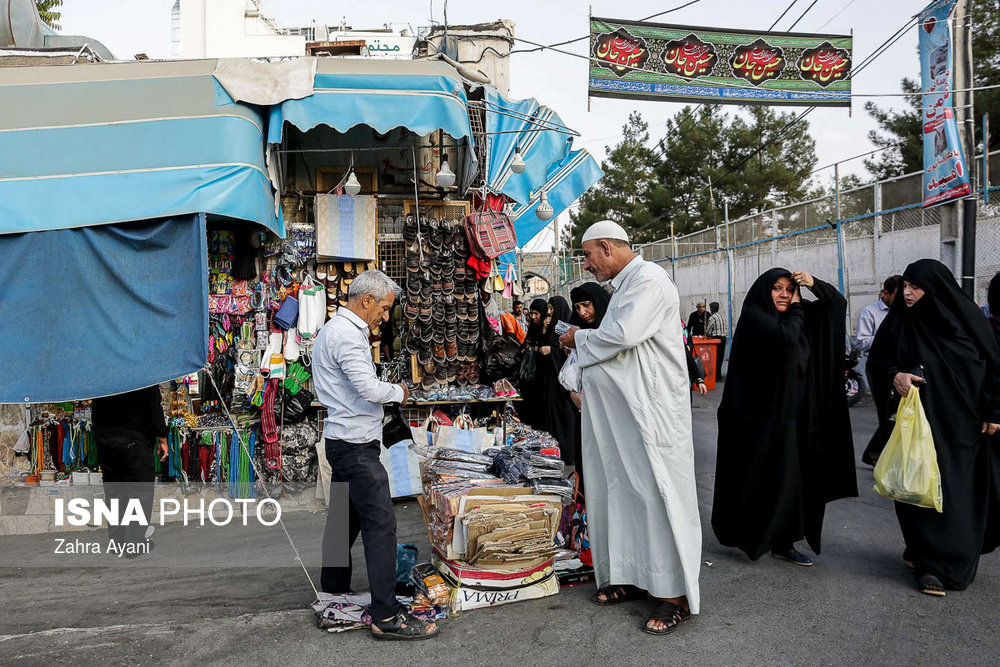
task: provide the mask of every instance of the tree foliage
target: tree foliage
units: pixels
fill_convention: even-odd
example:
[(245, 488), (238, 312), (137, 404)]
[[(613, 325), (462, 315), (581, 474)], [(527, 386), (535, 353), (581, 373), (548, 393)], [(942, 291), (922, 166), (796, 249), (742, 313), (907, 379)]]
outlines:
[(656, 160), (654, 152), (648, 145), (650, 138), (647, 124), (638, 112), (632, 112), (624, 126), (622, 139), (616, 146), (606, 149), (606, 156), (601, 165), (604, 175), (600, 182), (581, 197), (578, 211), (571, 213), (572, 227), (568, 232), (572, 237), (573, 247), (579, 247), (583, 231), (594, 222), (607, 219), (615, 221), (633, 233), (645, 226), (651, 217), (646, 202), (646, 196), (652, 185)]
[(634, 242), (648, 242), (669, 236), (671, 229), (679, 235), (722, 222), (723, 199), (728, 202), (731, 219), (805, 197), (809, 175), (816, 162), (815, 145), (805, 121), (789, 126), (793, 113), (779, 113), (767, 107), (749, 107), (743, 115), (723, 113), (717, 106), (704, 105), (695, 110), (688, 106), (667, 121), (664, 136), (658, 140), (655, 151), (648, 148), (649, 128), (637, 112), (629, 116), (621, 143), (607, 151), (602, 182), (581, 200), (579, 211), (571, 215), (575, 247), (589, 223), (609, 218), (625, 226)]
[(60, 30), (61, 26), (58, 23), (61, 17), (61, 12), (55, 10), (63, 4), (63, 0), (36, 0), (36, 5), (42, 21), (55, 30)]
[[(921, 101), (919, 83), (909, 78), (904, 78), (900, 85), (905, 94), (906, 108), (901, 111), (881, 108), (873, 102), (865, 103), (865, 109), (878, 125), (878, 129), (869, 133), (869, 139), (879, 147), (894, 146), (865, 160), (865, 166), (874, 177), (883, 179), (919, 170), (923, 168)], [(971, 9), (973, 39), (973, 86), (1000, 85), (1000, 0), (972, 0)], [(973, 108), (977, 144), (982, 141), (982, 115), (989, 114), (991, 124), (990, 150), (1000, 147), (1000, 89), (974, 91)]]

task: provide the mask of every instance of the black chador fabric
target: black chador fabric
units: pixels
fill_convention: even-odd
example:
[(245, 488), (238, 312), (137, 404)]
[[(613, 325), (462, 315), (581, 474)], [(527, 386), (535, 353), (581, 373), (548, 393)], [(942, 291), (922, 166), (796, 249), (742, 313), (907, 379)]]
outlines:
[(577, 424), (576, 411), (568, 392), (558, 381), (558, 375), (567, 357), (560, 347), (555, 329), (556, 324), (560, 321), (569, 322), (573, 312), (564, 297), (556, 296), (547, 302), (553, 307), (553, 311), (548, 329), (545, 333), (544, 345), (550, 346), (550, 355), (539, 357), (536, 381), (542, 393), (544, 404), (543, 409), (550, 434), (560, 443), (562, 458), (568, 464), (576, 464), (575, 445)]
[[(533, 381), (519, 382), (519, 389), (522, 399), (518, 404), (518, 414), (521, 420), (535, 429), (549, 432), (548, 414), (543, 408), (544, 394), (541, 386), (537, 381), (537, 368), (536, 377)], [(530, 319), (524, 345), (526, 349), (535, 349), (545, 344), (544, 320), (547, 316), (547, 302), (542, 299), (535, 299), (530, 304), (529, 311), (537, 312), (540, 316), (539, 323), (535, 324)], [(542, 360), (540, 355), (535, 359)]]
[[(926, 292), (911, 308), (900, 293), (874, 339), (867, 363), (872, 375), (881, 378), (880, 392), (889, 393), (893, 377), (900, 371), (923, 375), (927, 383), (920, 387), (921, 402), (931, 427), (942, 482), (943, 512), (896, 502), (895, 509), (911, 562), (938, 577), (946, 586), (962, 590), (975, 578), (980, 553), (992, 552), (1000, 540), (1000, 477), (1000, 443), (981, 434), (982, 422), (1000, 423), (1000, 348), (988, 322), (976, 304), (961, 291), (952, 273), (941, 262), (925, 258), (909, 265), (902, 277)], [(890, 405), (889, 396), (877, 396), (879, 405)]]
[[(595, 329), (599, 327), (605, 316), (612, 296), (596, 282), (588, 282), (571, 289), (570, 298), (574, 312), (569, 323), (582, 329)], [(574, 448), (579, 488), (581, 494), (585, 492), (585, 486), (582, 474), (582, 413), (574, 408), (575, 426), (576, 430)], [(585, 322), (575, 311), (577, 303), (588, 301), (592, 303), (595, 309), (595, 320), (590, 323)]]
[(783, 548), (805, 536), (812, 550), (819, 554), (825, 503), (857, 494), (850, 423), (843, 386), (846, 301), (831, 285), (815, 278), (811, 291), (818, 300), (792, 304), (784, 314), (777, 311), (770, 292), (777, 278), (791, 276), (788, 270), (777, 268), (760, 275), (748, 293), (733, 338), (728, 376), (718, 414), (719, 434), (712, 527), (722, 545), (740, 548), (755, 560), (771, 549)]

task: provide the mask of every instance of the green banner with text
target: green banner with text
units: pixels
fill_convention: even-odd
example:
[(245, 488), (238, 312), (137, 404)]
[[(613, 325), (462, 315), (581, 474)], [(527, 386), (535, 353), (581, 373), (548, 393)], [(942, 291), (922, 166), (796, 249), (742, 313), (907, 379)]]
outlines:
[(720, 104), (749, 104), (842, 107), (850, 107), (852, 40), (850, 36), (770, 32), (757, 32), (639, 22), (625, 22), (612, 19), (592, 17), (590, 21), (589, 76), (589, 95), (598, 97)]

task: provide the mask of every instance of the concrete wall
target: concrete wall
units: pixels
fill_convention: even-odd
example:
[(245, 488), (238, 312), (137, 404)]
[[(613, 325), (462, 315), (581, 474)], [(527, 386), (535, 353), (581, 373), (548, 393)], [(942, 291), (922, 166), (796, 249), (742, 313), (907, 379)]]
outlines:
[[(457, 55), (456, 60), (462, 63), (468, 63), (472, 68), (480, 70), (489, 77), (493, 86), (505, 97), (509, 97), (510, 81), (510, 64), (508, 55), (513, 43), (514, 25), (511, 21), (505, 19), (494, 22), (472, 25), (448, 26), (448, 53), (454, 57), (452, 47), (456, 47)], [(443, 49), (444, 32), (442, 26), (435, 26), (427, 38), (429, 54)]]

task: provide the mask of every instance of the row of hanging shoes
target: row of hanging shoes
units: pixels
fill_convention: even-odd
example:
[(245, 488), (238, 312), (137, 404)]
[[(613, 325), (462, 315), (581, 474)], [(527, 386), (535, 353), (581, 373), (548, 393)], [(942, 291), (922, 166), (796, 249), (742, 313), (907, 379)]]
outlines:
[(350, 285), (357, 276), (370, 268), (368, 262), (318, 262), (316, 266), (316, 278), (318, 283), (326, 288), (326, 303), (327, 319), (337, 312), (338, 307), (347, 305), (348, 295)]

